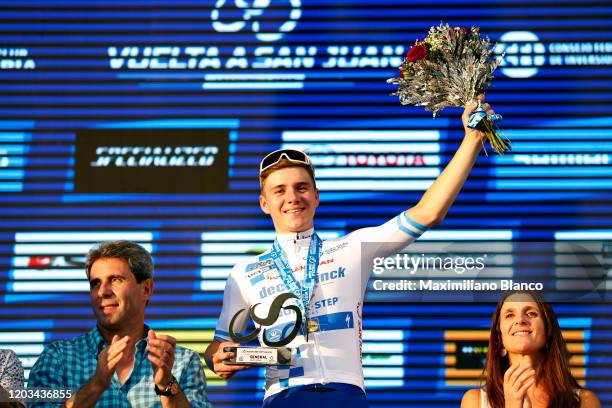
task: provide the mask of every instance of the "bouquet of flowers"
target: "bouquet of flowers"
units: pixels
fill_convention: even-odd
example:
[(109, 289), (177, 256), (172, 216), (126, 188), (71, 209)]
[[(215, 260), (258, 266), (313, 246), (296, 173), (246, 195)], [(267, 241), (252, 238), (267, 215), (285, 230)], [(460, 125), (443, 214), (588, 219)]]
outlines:
[[(399, 78), (390, 78), (387, 82), (399, 85), (398, 90), (392, 95), (398, 95), (401, 103), (407, 105), (424, 106), (426, 110), (432, 111), (434, 117), (445, 107), (463, 107), (490, 86), (494, 71), (500, 62), (503, 55), (496, 59), (493, 55), (493, 50), (488, 38), (481, 38), (478, 27), (473, 27), (469, 30), (462, 27), (453, 27), (442, 23), (436, 27), (431, 27), (425, 40), (417, 40), (407, 54), (405, 59), (401, 65)], [(468, 122), (468, 127), (481, 130), (485, 133), (493, 149), (500, 155), (510, 150), (510, 142), (494, 123), (501, 119), (501, 115), (488, 115), (479, 101), (478, 107), (472, 114)]]

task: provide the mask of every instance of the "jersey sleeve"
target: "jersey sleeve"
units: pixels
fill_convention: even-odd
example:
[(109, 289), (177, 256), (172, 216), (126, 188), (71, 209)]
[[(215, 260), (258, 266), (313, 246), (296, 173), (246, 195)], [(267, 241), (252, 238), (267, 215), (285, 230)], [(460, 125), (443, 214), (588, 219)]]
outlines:
[(394, 218), (379, 226), (366, 228), (355, 231), (350, 235), (351, 242), (354, 246), (354, 250), (360, 254), (361, 260), (362, 285), (364, 291), (372, 271), (371, 265), (374, 258), (391, 256), (397, 253), (420, 237), (427, 229), (425, 226), (418, 223), (410, 218), (405, 210)]
[(428, 228), (410, 219), (405, 210), (394, 218), (379, 226), (360, 229), (350, 234), (351, 241), (355, 243), (367, 244), (364, 249), (374, 256), (388, 256), (407, 246), (420, 237)]
[(243, 310), (236, 319), (233, 329), (235, 333), (241, 333), (245, 331), (248, 323), (248, 314), (249, 302), (240, 285), (239, 280), (244, 278), (244, 267), (241, 263), (233, 268), (228, 277), (224, 292), (222, 310), (215, 331), (214, 339), (221, 342), (232, 341), (229, 334), (229, 327), (232, 319), (237, 312)]

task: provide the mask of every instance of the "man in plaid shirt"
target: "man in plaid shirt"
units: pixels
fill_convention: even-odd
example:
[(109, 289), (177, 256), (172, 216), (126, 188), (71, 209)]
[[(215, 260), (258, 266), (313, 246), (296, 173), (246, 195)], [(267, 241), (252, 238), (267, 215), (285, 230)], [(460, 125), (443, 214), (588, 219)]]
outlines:
[[(156, 333), (144, 324), (145, 308), (153, 292), (153, 265), (151, 255), (140, 245), (126, 241), (108, 241), (93, 247), (87, 255), (86, 270), (90, 285), (90, 296), (97, 325), (89, 332), (70, 340), (54, 342), (43, 352), (30, 372), (28, 384), (29, 388), (73, 389), (72, 397), (64, 403), (66, 407), (202, 407), (210, 407), (206, 391), (206, 383), (201, 362), (198, 355), (193, 351), (176, 345), (176, 340), (170, 336)], [(53, 407), (63, 405), (59, 402), (39, 402), (29, 405), (36, 407)]]

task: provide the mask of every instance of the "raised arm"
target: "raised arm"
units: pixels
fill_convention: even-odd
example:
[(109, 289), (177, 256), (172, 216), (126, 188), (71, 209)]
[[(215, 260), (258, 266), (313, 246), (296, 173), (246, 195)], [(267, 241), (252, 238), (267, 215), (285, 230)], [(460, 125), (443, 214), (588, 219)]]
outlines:
[[(474, 101), (464, 109), (462, 118), (465, 134), (463, 141), (455, 154), (444, 170), (424, 194), (418, 203), (407, 211), (410, 218), (420, 224), (430, 227), (442, 221), (462, 188), (479, 154), (486, 136), (480, 131), (468, 128), (466, 124), (471, 112), (476, 109), (478, 103)], [(485, 106), (489, 115), (494, 113), (486, 103)], [(479, 99), (484, 101), (484, 95), (480, 95)]]

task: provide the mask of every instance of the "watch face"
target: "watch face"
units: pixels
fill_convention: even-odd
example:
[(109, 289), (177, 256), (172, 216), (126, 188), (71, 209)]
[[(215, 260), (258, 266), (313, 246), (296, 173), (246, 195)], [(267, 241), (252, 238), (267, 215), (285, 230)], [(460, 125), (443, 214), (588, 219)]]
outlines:
[(175, 377), (172, 376), (172, 377), (167, 386), (162, 390), (157, 387), (157, 385), (155, 385), (155, 391), (157, 395), (170, 396), (174, 396), (178, 394), (179, 392), (179, 386), (178, 382)]
[(179, 386), (177, 382), (175, 381), (171, 384), (170, 388), (170, 392), (173, 396), (178, 394), (179, 390)]

